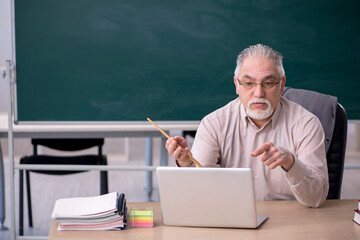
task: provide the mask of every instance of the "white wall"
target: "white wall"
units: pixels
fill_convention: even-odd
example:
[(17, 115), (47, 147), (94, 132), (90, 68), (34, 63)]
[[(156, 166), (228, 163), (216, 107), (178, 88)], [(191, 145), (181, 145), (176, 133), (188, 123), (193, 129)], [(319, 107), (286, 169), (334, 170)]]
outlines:
[[(11, 60), (12, 57), (11, 42), (11, 0), (0, 0), (0, 73), (5, 67), (5, 60)], [(0, 75), (0, 111), (7, 111), (7, 97), (8, 95), (6, 91), (6, 83), (4, 79)]]

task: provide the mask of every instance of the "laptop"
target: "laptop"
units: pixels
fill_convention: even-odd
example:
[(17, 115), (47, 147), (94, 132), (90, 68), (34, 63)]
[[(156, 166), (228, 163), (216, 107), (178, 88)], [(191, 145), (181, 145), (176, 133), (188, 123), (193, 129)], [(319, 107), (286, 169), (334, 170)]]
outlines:
[(256, 228), (268, 218), (263, 215), (257, 216), (256, 209), (256, 204), (252, 170), (249, 168), (188, 168), (166, 167), (159, 167), (156, 169), (159, 187), (160, 201), (164, 225), (179, 226), (213, 227), (234, 228)]

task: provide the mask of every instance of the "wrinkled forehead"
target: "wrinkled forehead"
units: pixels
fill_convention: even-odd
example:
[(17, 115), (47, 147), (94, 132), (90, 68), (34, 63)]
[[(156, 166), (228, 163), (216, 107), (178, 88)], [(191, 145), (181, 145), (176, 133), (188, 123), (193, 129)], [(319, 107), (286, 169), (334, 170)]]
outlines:
[(274, 59), (273, 58), (269, 58), (254, 56), (247, 56), (244, 60), (239, 70), (239, 76), (236, 77), (240, 78), (247, 77), (256, 80), (260, 80), (264, 78), (269, 78), (269, 76), (274, 76), (275, 78), (279, 78), (280, 74), (278, 68)]

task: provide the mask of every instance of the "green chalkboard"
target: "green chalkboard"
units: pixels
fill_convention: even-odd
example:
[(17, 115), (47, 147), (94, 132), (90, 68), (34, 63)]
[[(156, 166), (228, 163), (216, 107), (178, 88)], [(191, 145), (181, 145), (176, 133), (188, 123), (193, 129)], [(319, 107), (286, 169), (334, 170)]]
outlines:
[(196, 121), (236, 97), (233, 82), (233, 74), (237, 54), (245, 47), (258, 43), (269, 45), (284, 54), (284, 65), (287, 77), (287, 86), (312, 90), (337, 96), (346, 109), (350, 119), (360, 119), (360, 102), (357, 96), (360, 88), (360, 82), (357, 78), (360, 65), (360, 0), (328, 0), (324, 1), (306, 0), (254, 0), (250, 1), (228, 0), (69, 0), (15, 0), (15, 29), (17, 121), (146, 121), (147, 116), (157, 121)]

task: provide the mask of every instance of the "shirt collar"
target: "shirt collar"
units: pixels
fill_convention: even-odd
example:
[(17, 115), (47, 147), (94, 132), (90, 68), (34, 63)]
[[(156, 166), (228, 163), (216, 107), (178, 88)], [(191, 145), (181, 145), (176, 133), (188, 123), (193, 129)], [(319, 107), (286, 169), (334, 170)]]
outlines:
[(280, 101), (277, 106), (271, 118), (272, 122), (272, 128), (275, 128), (278, 122), (278, 121), (282, 107), (282, 99), (280, 99)]
[(240, 115), (241, 119), (247, 128), (249, 121), (251, 121), (247, 115), (246, 110), (245, 112), (245, 108), (241, 101), (240, 102)]

